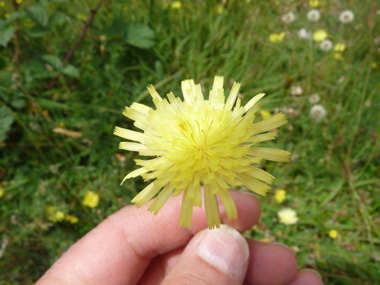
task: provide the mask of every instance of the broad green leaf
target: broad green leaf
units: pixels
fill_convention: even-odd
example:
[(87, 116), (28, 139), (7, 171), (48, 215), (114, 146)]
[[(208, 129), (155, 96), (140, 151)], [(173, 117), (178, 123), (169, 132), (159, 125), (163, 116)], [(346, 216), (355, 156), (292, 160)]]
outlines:
[(64, 24), (66, 20), (66, 15), (64, 13), (58, 12), (57, 12), (50, 17), (49, 22), (49, 26), (51, 27), (60, 26)]
[(53, 55), (43, 55), (42, 58), (44, 60), (51, 65), (58, 71), (62, 70), (62, 62), (57, 56)]
[(27, 14), (33, 21), (41, 26), (45, 27), (47, 26), (48, 18), (46, 13), (43, 7), (39, 6), (33, 6), (29, 8), (26, 8), (25, 10)]
[(6, 47), (7, 45), (12, 39), (14, 35), (15, 26), (11, 26), (9, 27), (4, 29), (0, 31), (0, 45)]
[(126, 40), (127, 43), (131, 45), (139, 48), (146, 49), (152, 47), (155, 43), (155, 34), (153, 30), (148, 26), (143, 24), (129, 24), (128, 29)]
[(49, 33), (49, 29), (46, 28), (41, 26), (36, 26), (32, 28), (28, 31), (28, 34), (32, 37), (36, 38), (44, 36), (48, 31)]
[(4, 141), (6, 139), (6, 135), (7, 133), (10, 129), (12, 122), (13, 124), (14, 119), (12, 114), (8, 109), (3, 106), (0, 106), (0, 141)]
[(65, 66), (62, 70), (62, 74), (63, 73), (71, 77), (73, 77), (78, 78), (79, 76), (79, 70), (75, 67), (71, 65), (69, 65)]

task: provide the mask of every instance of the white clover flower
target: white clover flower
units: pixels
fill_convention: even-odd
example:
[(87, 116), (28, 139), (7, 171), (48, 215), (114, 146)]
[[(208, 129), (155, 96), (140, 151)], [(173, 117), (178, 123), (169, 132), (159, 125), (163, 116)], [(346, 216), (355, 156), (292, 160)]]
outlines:
[(309, 101), (311, 104), (315, 104), (319, 102), (320, 101), (320, 97), (319, 94), (314, 94), (309, 97)]
[(300, 95), (304, 94), (303, 93), (303, 91), (301, 87), (299, 86), (292, 86), (290, 91), (291, 95), (295, 96)]
[(290, 12), (286, 14), (281, 17), (282, 21), (287, 24), (288, 24), (294, 21), (295, 20), (295, 16), (293, 12)]
[(320, 18), (320, 12), (318, 10), (312, 9), (314, 10), (310, 10), (307, 14), (307, 19), (310, 21), (315, 22), (319, 20)]
[(339, 16), (339, 21), (345, 24), (352, 22), (354, 19), (354, 14), (353, 12), (349, 10), (346, 10), (342, 12)]
[(313, 106), (310, 111), (310, 116), (314, 121), (318, 122), (322, 120), (326, 117), (327, 113), (327, 111), (324, 106), (318, 104)]
[(303, 29), (299, 30), (298, 35), (300, 39), (308, 39), (310, 38), (310, 34), (305, 28), (301, 28)]
[(327, 39), (325, 40), (323, 40), (320, 44), (320, 46), (319, 46), (321, 50), (326, 51), (328, 51), (332, 49), (333, 45), (334, 44), (330, 41), (332, 40)]
[(286, 225), (291, 225), (297, 223), (297, 222), (299, 219), (297, 216), (296, 212), (292, 209), (288, 208), (285, 208), (277, 213), (280, 220), (280, 223), (282, 223)]

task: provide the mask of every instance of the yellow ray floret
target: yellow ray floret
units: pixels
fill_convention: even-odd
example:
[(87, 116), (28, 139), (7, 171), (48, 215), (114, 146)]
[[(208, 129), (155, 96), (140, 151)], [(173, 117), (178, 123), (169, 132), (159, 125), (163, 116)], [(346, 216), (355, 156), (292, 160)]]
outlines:
[[(179, 226), (190, 229), (194, 205), (200, 207), (204, 204), (209, 228), (220, 227), (219, 206), (215, 195), (219, 195), (229, 220), (237, 220), (237, 209), (228, 189), (234, 186), (244, 185), (255, 193), (265, 195), (275, 177), (259, 168), (255, 167), (262, 159), (283, 162), (289, 161), (290, 153), (283, 150), (259, 147), (254, 144), (276, 138), (276, 132), (270, 132), (288, 122), (282, 113), (270, 117), (254, 124), (256, 113), (259, 109), (257, 102), (265, 95), (261, 92), (242, 107), (238, 95), (240, 84), (235, 82), (227, 98), (225, 96), (223, 86), (223, 77), (216, 75), (208, 101), (204, 99), (200, 84), (196, 85), (193, 80), (184, 80), (181, 85), (184, 101), (170, 93), (163, 99), (151, 84), (148, 89), (156, 109), (135, 102), (122, 113), (134, 122), (135, 126), (143, 131), (143, 133), (116, 127), (113, 134), (130, 141), (120, 143), (120, 149), (135, 151), (144, 156), (154, 156), (149, 160), (134, 160), (142, 167), (126, 175), (122, 182), (133, 177), (142, 176), (144, 180), (154, 180), (131, 201), (140, 207), (157, 195), (157, 197), (147, 210), (157, 214), (171, 196), (183, 194)], [(205, 189), (200, 188), (203, 183)]]

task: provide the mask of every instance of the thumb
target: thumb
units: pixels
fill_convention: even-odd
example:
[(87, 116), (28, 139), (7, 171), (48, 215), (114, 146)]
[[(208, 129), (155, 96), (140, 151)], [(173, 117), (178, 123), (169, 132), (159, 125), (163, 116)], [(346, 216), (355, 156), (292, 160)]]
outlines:
[(162, 284), (242, 284), (246, 274), (249, 257), (249, 247), (244, 237), (239, 232), (232, 228), (225, 225), (221, 225), (220, 229), (209, 230), (207, 229), (200, 232), (195, 235), (184, 250), (178, 263), (165, 278)]

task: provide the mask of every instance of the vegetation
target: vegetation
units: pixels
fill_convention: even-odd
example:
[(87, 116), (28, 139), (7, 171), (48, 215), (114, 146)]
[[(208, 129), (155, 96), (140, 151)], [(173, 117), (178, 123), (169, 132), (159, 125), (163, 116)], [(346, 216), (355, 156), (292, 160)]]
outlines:
[[(129, 180), (119, 187), (124, 176), (136, 167), (132, 160), (138, 156), (118, 149), (119, 138), (112, 135), (114, 126), (131, 127), (132, 122), (121, 115), (124, 107), (136, 102), (152, 105), (146, 86), (153, 84), (161, 95), (172, 92), (181, 97), (180, 81), (190, 78), (201, 83), (205, 90), (210, 88), (215, 75), (223, 75), (228, 83), (242, 82), (241, 97), (244, 103), (261, 91), (267, 94), (261, 103), (262, 109), (272, 113), (284, 111), (290, 123), (278, 130), (278, 139), (264, 145), (292, 151), (291, 163), (266, 162), (261, 166), (277, 177), (267, 197), (260, 197), (263, 213), (259, 224), (245, 234), (265, 242), (283, 242), (297, 253), (301, 267), (313, 268), (321, 272), (326, 284), (380, 284), (380, 158), (379, 154), (380, 114), (380, 7), (373, 1), (272, 1), (205, 1), (187, 2), (89, 0), (85, 1), (57, 0), (9, 0), (0, 2), (0, 284), (33, 284), (68, 247), (112, 213), (126, 205), (146, 184), (140, 179)], [(295, 209), (299, 219), (293, 226), (279, 223), (277, 212), (285, 208)], [(326, 117), (317, 121), (308, 114), (315, 103), (309, 96), (319, 93), (319, 102), (327, 111)], [(332, 50), (324, 51), (311, 34), (322, 28), (333, 44)], [(340, 12), (349, 9), (355, 14), (353, 21), (345, 24), (339, 21)], [(311, 4), (321, 13), (321, 19), (313, 22), (306, 19)], [(285, 24), (280, 17), (293, 10), (295, 20)], [(287, 192), (283, 202), (275, 193), (281, 188)], [(302, 28), (311, 33), (310, 38), (298, 32)], [(338, 43), (344, 44), (346, 48), (334, 50)]]

